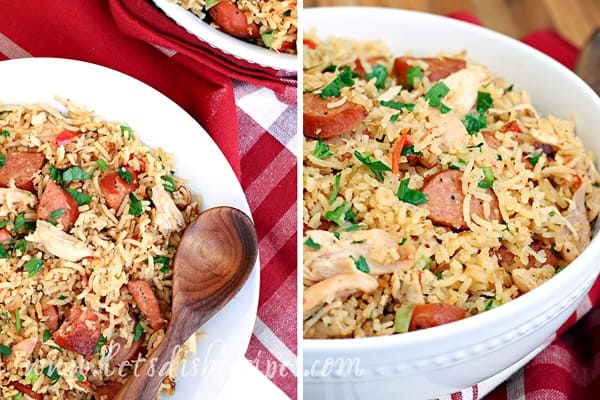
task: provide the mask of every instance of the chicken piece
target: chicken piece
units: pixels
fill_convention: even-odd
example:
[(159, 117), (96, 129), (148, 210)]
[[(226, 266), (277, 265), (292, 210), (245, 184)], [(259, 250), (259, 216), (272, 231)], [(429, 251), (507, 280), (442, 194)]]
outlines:
[(154, 219), (154, 223), (162, 234), (167, 235), (176, 230), (182, 229), (185, 225), (185, 221), (182, 213), (177, 207), (175, 203), (168, 193), (164, 188), (162, 184), (157, 184), (152, 189), (151, 199), (156, 208), (156, 214)]
[(153, 330), (158, 330), (164, 327), (165, 321), (161, 316), (159, 305), (156, 297), (149, 283), (144, 280), (133, 280), (128, 282), (127, 287), (132, 296), (135, 303), (138, 308), (148, 321)]
[(84, 243), (54, 226), (46, 221), (38, 220), (36, 226), (36, 230), (31, 234), (26, 237), (26, 240), (38, 244), (47, 252), (55, 256), (65, 260), (74, 262), (93, 255), (93, 250)]
[(37, 203), (37, 199), (35, 195), (28, 191), (19, 189), (11, 188), (0, 188), (0, 205), (5, 205), (11, 208), (17, 204), (22, 204), (31, 207), (35, 206)]
[(320, 245), (319, 250), (305, 252), (304, 277), (312, 281), (320, 281), (341, 273), (350, 273), (357, 270), (354, 262), (363, 256), (368, 264), (370, 274), (379, 275), (409, 268), (414, 263), (414, 248), (407, 243), (400, 246), (398, 239), (391, 234), (379, 229), (371, 229), (342, 233), (338, 240), (331, 232), (315, 230), (306, 232), (307, 237)]
[(562, 258), (568, 262), (573, 261), (590, 242), (590, 237), (591, 233), (590, 226), (587, 216), (585, 201), (585, 185), (581, 185), (574, 194), (572, 200), (566, 219), (574, 229), (574, 233), (564, 226), (560, 234), (563, 238), (573, 236), (573, 238), (565, 240), (561, 253)]
[(18, 357), (22, 360), (28, 360), (32, 353), (33, 353), (38, 342), (36, 337), (33, 337), (22, 340), (11, 347), (12, 353), (6, 359), (7, 362), (11, 362)]
[(432, 125), (431, 134), (441, 137), (441, 150), (444, 151), (450, 150), (457, 147), (462, 148), (466, 147), (469, 135), (462, 121), (455, 114), (442, 114), (436, 111), (431, 113), (429, 116), (429, 121)]
[(373, 276), (357, 271), (352, 273), (348, 273), (338, 274), (315, 284), (305, 289), (303, 295), (303, 314), (305, 319), (313, 314), (320, 306), (336, 298), (341, 298), (356, 292), (372, 293), (378, 286), (378, 281)]
[(450, 90), (448, 94), (442, 99), (443, 103), (449, 107), (462, 118), (473, 108), (477, 100), (477, 94), (483, 83), (490, 78), (488, 73), (483, 66), (472, 64), (454, 73), (443, 79), (443, 81)]

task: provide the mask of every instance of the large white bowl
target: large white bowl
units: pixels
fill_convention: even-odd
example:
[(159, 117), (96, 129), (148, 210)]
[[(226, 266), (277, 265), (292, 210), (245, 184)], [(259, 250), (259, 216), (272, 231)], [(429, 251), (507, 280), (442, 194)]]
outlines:
[[(575, 310), (600, 273), (600, 241), (597, 224), (591, 244), (568, 268), (533, 291), (491, 311), (457, 322), (421, 331), (392, 336), (357, 339), (304, 340), (304, 394), (306, 399), (411, 399), (427, 399), (461, 390), (505, 370), (530, 354), (535, 354)], [(600, 157), (600, 141), (596, 138), (600, 121), (600, 99), (585, 83), (569, 70), (545, 55), (519, 42), (484, 28), (447, 18), (422, 13), (389, 9), (344, 7), (308, 9), (304, 12), (304, 26), (306, 31), (316, 27), (319, 36), (323, 38), (333, 35), (364, 40), (382, 39), (388, 43), (393, 54), (402, 54), (410, 50), (416, 55), (431, 55), (441, 51), (467, 51), (468, 58), (481, 62), (520, 88), (526, 88), (531, 95), (533, 103), (543, 114), (552, 113), (561, 117), (575, 116), (576, 131), (587, 147)]]
[(295, 75), (297, 70), (297, 56), (292, 54), (284, 53), (280, 53), (249, 43), (225, 33), (220, 30), (213, 27), (203, 21), (194, 14), (178, 5), (167, 0), (152, 0), (159, 8), (179, 25), (198, 38), (216, 49), (225, 53), (261, 66), (264, 66), (279, 70), (279, 75), (284, 76), (288, 76)]

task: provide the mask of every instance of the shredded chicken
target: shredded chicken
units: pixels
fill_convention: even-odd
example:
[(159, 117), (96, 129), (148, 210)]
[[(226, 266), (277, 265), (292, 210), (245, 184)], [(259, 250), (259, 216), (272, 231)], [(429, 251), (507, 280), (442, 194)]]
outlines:
[(414, 263), (414, 249), (410, 244), (406, 243), (401, 246), (393, 235), (380, 229), (370, 229), (339, 234), (339, 239), (334, 236), (332, 232), (315, 230), (307, 232), (307, 236), (320, 246), (318, 250), (306, 252), (304, 266), (304, 275), (306, 279), (313, 281), (320, 281), (342, 273), (350, 273), (356, 270), (355, 261), (364, 256), (368, 265), (370, 274), (375, 275), (385, 274), (409, 268)]
[(11, 347), (12, 352), (5, 361), (10, 362), (18, 357), (22, 360), (25, 360), (29, 358), (33, 352), (37, 344), (37, 337), (33, 337), (22, 340)]
[(36, 226), (36, 230), (31, 234), (26, 237), (26, 240), (40, 245), (44, 250), (53, 255), (62, 259), (73, 262), (81, 260), (82, 258), (91, 256), (94, 252), (86, 244), (59, 229), (46, 221), (38, 220)]
[(374, 277), (356, 270), (356, 272), (339, 274), (315, 284), (305, 289), (303, 295), (303, 312), (304, 318), (308, 317), (318, 309), (322, 305), (331, 301), (336, 298), (344, 297), (356, 292), (372, 293), (378, 286), (378, 281)]
[(438, 112), (432, 112), (429, 116), (429, 121), (432, 125), (432, 134), (442, 138), (440, 147), (444, 147), (442, 151), (449, 150), (456, 147), (463, 148), (467, 145), (467, 141), (469, 136), (467, 131), (464, 125), (458, 116), (454, 114), (442, 114)]
[(35, 206), (37, 202), (37, 198), (32, 193), (28, 191), (15, 188), (0, 188), (0, 205), (5, 205), (11, 208), (15, 204), (24, 204), (31, 207)]
[(463, 117), (473, 108), (477, 100), (477, 94), (484, 82), (491, 78), (483, 66), (473, 64), (469, 64), (466, 68), (456, 72), (443, 79), (443, 81), (451, 91), (443, 98), (443, 103), (452, 109), (456, 113)]
[(154, 223), (158, 228), (162, 234), (167, 235), (176, 230), (182, 229), (185, 225), (184, 217), (173, 200), (164, 188), (162, 184), (157, 184), (152, 189), (151, 199), (156, 208), (157, 212), (154, 219)]
[(572, 232), (567, 226), (562, 229), (561, 234), (564, 237), (574, 236), (572, 240), (566, 239), (561, 252), (562, 258), (569, 262), (573, 261), (590, 242), (590, 224), (587, 218), (585, 202), (585, 185), (581, 185), (574, 194), (566, 219), (574, 230)]

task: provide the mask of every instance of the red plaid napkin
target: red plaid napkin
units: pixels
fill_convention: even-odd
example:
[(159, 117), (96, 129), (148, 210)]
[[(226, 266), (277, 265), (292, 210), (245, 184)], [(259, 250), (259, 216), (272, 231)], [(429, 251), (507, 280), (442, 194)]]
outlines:
[(290, 397), (296, 399), (297, 307), (296, 293), (297, 226), (296, 93), (296, 80), (278, 77), (275, 71), (246, 64), (214, 52), (209, 55), (206, 45), (190, 35), (153, 6), (151, 0), (67, 1), (39, 0), (19, 0), (2, 4), (2, 22), (0, 26), (0, 59), (38, 56), (71, 58), (103, 65), (130, 75), (157, 89), (177, 103), (195, 118), (209, 133), (222, 150), (239, 178), (251, 208), (258, 234), (261, 263), (261, 283), (258, 316), (246, 357)]
[[(577, 310), (556, 333), (554, 341), (542, 352), (505, 382), (491, 378), (485, 382), (462, 391), (439, 399), (441, 400), (522, 400), (588, 400), (600, 398), (600, 278), (594, 285)], [(547, 54), (569, 68), (574, 68), (578, 53), (576, 48), (553, 30), (533, 31), (521, 39), (523, 42)], [(467, 13), (453, 13), (450, 17), (477, 24), (482, 25), (478, 19)]]

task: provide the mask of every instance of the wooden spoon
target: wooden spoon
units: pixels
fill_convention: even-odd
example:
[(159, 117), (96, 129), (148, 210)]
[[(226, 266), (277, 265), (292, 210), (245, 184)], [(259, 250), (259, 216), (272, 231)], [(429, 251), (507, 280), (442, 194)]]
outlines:
[(147, 358), (146, 362), (129, 379), (114, 399), (121, 400), (141, 399), (146, 400), (153, 399), (168, 369), (165, 366), (162, 377), (159, 372), (164, 365), (172, 360), (175, 348), (181, 345), (236, 294), (246, 281), (257, 257), (257, 238), (252, 221), (242, 211), (229, 207), (216, 207), (203, 212), (186, 228), (174, 258), (172, 317), (162, 342)]
[(588, 41), (583, 47), (578, 58), (575, 71), (578, 75), (600, 95), (600, 27), (592, 35)]

